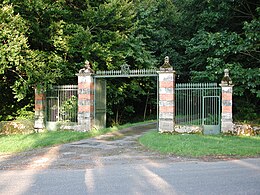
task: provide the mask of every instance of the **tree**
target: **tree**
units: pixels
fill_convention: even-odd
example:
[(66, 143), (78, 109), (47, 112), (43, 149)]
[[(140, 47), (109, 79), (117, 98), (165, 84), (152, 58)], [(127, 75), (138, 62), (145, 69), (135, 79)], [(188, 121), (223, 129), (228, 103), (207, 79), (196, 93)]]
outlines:
[[(1, 45), (0, 52), (1, 59), (0, 64), (0, 74), (2, 79), (0, 84), (2, 89), (12, 88), (14, 96), (18, 101), (22, 100), (26, 95), (27, 93), (32, 94), (31, 92), (37, 84), (45, 85), (45, 86), (49, 83), (55, 82), (56, 79), (60, 77), (60, 72), (56, 65), (60, 62), (60, 58), (56, 54), (52, 53), (48, 53), (41, 51), (36, 50), (32, 50), (29, 48), (28, 39), (26, 35), (28, 31), (28, 27), (25, 20), (18, 14), (15, 14), (12, 6), (8, 5), (3, 5), (0, 10), (1, 29), (0, 30), (1, 35), (0, 36)], [(9, 90), (9, 93), (7, 93), (3, 96), (1, 101), (5, 101), (9, 99), (13, 99), (13, 97)], [(8, 105), (4, 104), (1, 104), (3, 110), (7, 111)], [(7, 106), (7, 108), (3, 107)]]
[[(253, 1), (242, 0), (240, 1), (226, 1), (219, 3), (216, 1), (205, 1), (201, 4), (196, 0), (189, 2), (186, 8), (190, 14), (194, 14), (194, 20), (188, 23), (196, 30), (192, 33), (190, 32), (191, 37), (184, 40), (186, 51), (186, 58), (188, 61), (188, 67), (190, 71), (190, 77), (192, 81), (219, 81), (223, 74), (223, 70), (226, 68), (230, 69), (231, 76), (235, 85), (234, 91), (235, 97), (235, 111), (238, 113), (244, 110), (244, 119), (256, 118), (259, 111), (259, 100), (260, 94), (259, 87), (260, 81), (259, 76), (259, 69), (260, 55), (259, 51), (260, 35), (259, 5)], [(198, 7), (192, 11), (190, 7)]]
[(137, 68), (152, 67), (154, 64), (154, 59), (149, 51), (146, 50), (141, 39), (134, 36), (137, 24), (134, 2), (130, 1), (109, 0), (105, 2), (101, 1), (93, 3), (87, 1), (83, 2), (77, 1), (57, 1), (53, 2), (49, 0), (29, 1), (10, 0), (3, 3), (7, 6), (10, 2), (14, 5), (14, 9), (11, 5), (13, 17), (18, 16), (24, 24), (24, 29), (21, 29), (24, 40), (25, 48), (21, 54), (14, 50), (15, 55), (24, 60), (18, 62), (21, 64), (11, 64), (9, 60), (1, 71), (6, 77), (6, 72), (9, 68), (17, 74), (13, 79), (13, 86), (15, 97), (19, 100), (23, 99), (33, 87), (40, 85), (46, 88), (48, 84), (66, 84), (75, 82), (76, 78), (75, 73), (77, 73), (82, 66), (85, 59), (89, 59), (93, 64), (93, 69), (98, 70), (120, 69), (120, 66), (125, 63), (130, 64), (132, 68)]
[[(235, 102), (236, 109), (249, 108), (255, 118), (259, 111), (259, 77), (259, 3), (252, 0), (223, 1), (209, 0), (134, 0), (100, 0), (96, 1), (82, 0), (65, 1), (61, 0), (54, 1), (50, 0), (2, 0), (0, 17), (1, 23), (1, 30), (0, 40), (2, 44), (0, 50), (1, 63), (0, 70), (1, 79), (0, 84), (1, 90), (5, 90), (6, 94), (0, 97), (3, 105), (0, 111), (11, 109), (15, 116), (15, 109), (11, 108), (14, 95), (20, 102), (18, 108), (27, 105), (33, 98), (32, 87), (39, 85), (47, 86), (49, 84), (74, 84), (77, 79), (75, 75), (82, 67), (86, 59), (92, 62), (94, 70), (103, 70), (120, 69), (121, 65), (127, 63), (134, 69), (160, 67), (166, 55), (170, 56), (171, 62), (177, 72), (177, 82), (219, 81), (223, 75), (223, 70), (229, 67), (235, 86)], [(131, 108), (138, 109), (139, 99), (146, 101), (147, 96), (143, 94), (148, 92), (154, 86), (153, 81), (142, 87), (138, 86), (143, 80), (129, 81), (125, 78), (117, 81), (114, 89), (112, 85), (115, 81), (109, 81), (108, 86), (112, 89), (108, 96), (118, 97), (118, 101), (114, 98), (109, 102), (111, 113), (115, 119), (116, 111), (113, 106), (117, 107), (119, 111), (125, 111), (125, 101), (131, 102), (128, 112), (129, 117), (133, 113)], [(132, 90), (138, 97), (129, 95)], [(240, 101), (247, 102), (241, 105)], [(12, 90), (6, 90), (12, 86)]]

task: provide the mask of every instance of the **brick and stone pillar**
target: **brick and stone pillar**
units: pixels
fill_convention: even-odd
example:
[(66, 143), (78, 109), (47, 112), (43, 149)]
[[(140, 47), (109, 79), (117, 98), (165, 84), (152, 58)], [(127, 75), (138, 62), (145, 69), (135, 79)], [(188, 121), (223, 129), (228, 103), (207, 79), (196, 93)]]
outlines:
[(159, 116), (158, 127), (159, 132), (172, 132), (174, 131), (175, 121), (175, 99), (174, 101), (175, 95), (174, 97), (175, 91), (175, 72), (172, 67), (169, 63), (169, 57), (165, 57), (165, 61), (163, 65), (160, 67), (160, 71), (157, 72), (159, 76)]
[(224, 133), (228, 132), (233, 130), (233, 126), (232, 109), (232, 99), (233, 87), (231, 78), (229, 76), (229, 71), (230, 70), (226, 69), (224, 71), (224, 76), (222, 80), (220, 85), (222, 89), (222, 107), (221, 126), (221, 132)]
[(81, 69), (77, 75), (78, 77), (78, 126), (77, 130), (80, 131), (89, 131), (93, 128), (94, 122), (94, 90), (93, 71), (90, 67), (90, 65), (88, 61), (86, 61), (85, 64), (85, 68)]
[(37, 132), (43, 130), (45, 127), (45, 112), (46, 100), (46, 96), (42, 87), (36, 87), (35, 90), (35, 118), (34, 127)]

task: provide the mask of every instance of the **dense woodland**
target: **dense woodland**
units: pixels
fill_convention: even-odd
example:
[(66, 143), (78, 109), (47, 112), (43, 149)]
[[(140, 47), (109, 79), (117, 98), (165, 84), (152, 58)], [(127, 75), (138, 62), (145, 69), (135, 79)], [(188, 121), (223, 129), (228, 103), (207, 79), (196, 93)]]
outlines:
[[(220, 82), (225, 68), (229, 69), (234, 85), (234, 116), (236, 120), (259, 120), (260, 100), (260, 68), (260, 2), (255, 0), (227, 0), (223, 1), (215, 0), (1, 0), (0, 17), (0, 120), (12, 120), (20, 116), (28, 117), (32, 116), (34, 104), (34, 88), (40, 85), (46, 88), (48, 85), (77, 84), (77, 79), (75, 75), (83, 66), (86, 59), (92, 63), (94, 70), (103, 70), (120, 69), (120, 65), (127, 63), (132, 69), (160, 67), (166, 55), (170, 56), (170, 61), (177, 73), (177, 82)], [(151, 117), (156, 111), (156, 80), (149, 78), (127, 79), (109, 79), (107, 91), (108, 109), (108, 115), (110, 123), (121, 123), (135, 119), (141, 119)]]

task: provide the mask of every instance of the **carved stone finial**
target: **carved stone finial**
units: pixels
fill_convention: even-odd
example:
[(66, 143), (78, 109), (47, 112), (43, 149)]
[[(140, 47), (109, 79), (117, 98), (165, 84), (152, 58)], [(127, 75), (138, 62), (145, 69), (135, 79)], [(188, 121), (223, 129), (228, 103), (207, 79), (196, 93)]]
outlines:
[(222, 79), (221, 84), (224, 85), (229, 85), (227, 86), (232, 85), (232, 81), (229, 75), (229, 71), (230, 70), (226, 69), (224, 71), (224, 77)]
[(169, 58), (167, 55), (164, 60), (164, 64), (160, 67), (160, 70), (165, 71), (169, 71), (173, 70), (173, 68), (170, 64), (169, 62)]
[(170, 57), (166, 56), (164, 62), (165, 64), (169, 64), (169, 58)]
[(89, 73), (90, 74), (95, 72), (91, 69), (91, 65), (89, 61), (87, 60), (86, 59), (84, 68), (80, 69), (79, 73)]
[(85, 68), (88, 69), (90, 68), (90, 63), (87, 59), (85, 62)]

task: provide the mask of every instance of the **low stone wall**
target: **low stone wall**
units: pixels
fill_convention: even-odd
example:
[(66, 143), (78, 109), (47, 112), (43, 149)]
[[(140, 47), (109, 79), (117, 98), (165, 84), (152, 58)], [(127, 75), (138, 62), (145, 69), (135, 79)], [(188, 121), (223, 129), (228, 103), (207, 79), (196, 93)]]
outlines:
[[(247, 136), (251, 136), (260, 135), (260, 126), (253, 126), (246, 124), (234, 124), (233, 126), (233, 130), (231, 131), (226, 132), (226, 134), (236, 135), (241, 136), (239, 135)], [(202, 134), (203, 132), (203, 127), (201, 126), (186, 126), (176, 125), (175, 128), (174, 132), (179, 133), (198, 134)]]
[(203, 131), (203, 127), (201, 126), (194, 126), (196, 125), (190, 126), (186, 126), (176, 125), (175, 128), (175, 132), (180, 133), (192, 133), (201, 134)]
[(249, 136), (260, 135), (260, 126), (254, 126), (247, 124), (234, 124), (233, 130), (226, 133), (229, 133), (227, 134), (238, 135)]
[(27, 134), (34, 133), (34, 124), (32, 120), (25, 120), (26, 119), (22, 120), (6, 121), (1, 121), (0, 124), (0, 135), (4, 135), (21, 134)]
[[(63, 121), (59, 121), (57, 122), (47, 122), (46, 125), (46, 129), (49, 131), (65, 130), (73, 130), (77, 131), (79, 128), (79, 124), (78, 126), (76, 122)], [(80, 128), (82, 129), (81, 125)]]

